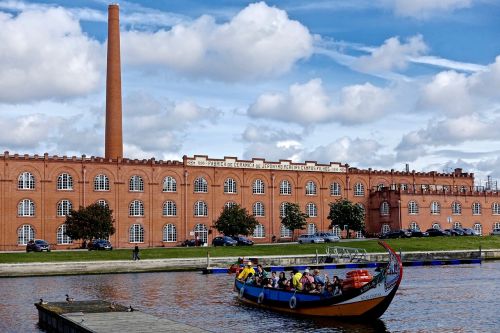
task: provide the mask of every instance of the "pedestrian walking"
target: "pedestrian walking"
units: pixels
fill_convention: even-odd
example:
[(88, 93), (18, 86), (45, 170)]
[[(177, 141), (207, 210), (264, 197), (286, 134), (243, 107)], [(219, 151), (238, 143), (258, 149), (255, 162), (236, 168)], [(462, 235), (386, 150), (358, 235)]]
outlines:
[(135, 245), (134, 249), (133, 250), (133, 259), (134, 261), (139, 260), (140, 260), (139, 253), (139, 249), (138, 245)]

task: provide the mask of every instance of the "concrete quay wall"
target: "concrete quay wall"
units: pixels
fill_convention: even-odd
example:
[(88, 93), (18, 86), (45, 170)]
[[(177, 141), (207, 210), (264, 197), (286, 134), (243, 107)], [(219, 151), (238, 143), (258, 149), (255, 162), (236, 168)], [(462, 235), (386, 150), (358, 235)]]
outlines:
[[(214, 258), (204, 257), (202, 258), (182, 258), (141, 260), (137, 261), (127, 260), (105, 261), (71, 262), (26, 263), (0, 264), (0, 277), (44, 276), (51, 275), (70, 275), (148, 272), (200, 270), (209, 267), (227, 267), (238, 260), (238, 257), (218, 257)], [(484, 260), (500, 260), (500, 249), (493, 250), (468, 251), (401, 252), (403, 261), (434, 260), (467, 259), (480, 258)], [(259, 256), (244, 258), (251, 259), (266, 266), (278, 266), (311, 265), (325, 262), (326, 255), (317, 255)], [(374, 262), (382, 262), (387, 260), (387, 253), (369, 253), (363, 261)], [(346, 263), (351, 261), (347, 259), (337, 259), (332, 263)]]

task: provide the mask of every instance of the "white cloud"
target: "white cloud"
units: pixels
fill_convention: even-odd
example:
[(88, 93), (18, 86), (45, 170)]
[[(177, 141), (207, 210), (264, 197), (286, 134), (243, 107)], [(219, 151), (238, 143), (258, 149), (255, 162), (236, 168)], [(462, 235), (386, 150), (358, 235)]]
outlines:
[(33, 10), (23, 12), (16, 16), (0, 12), (0, 102), (9, 103), (22, 102), (45, 99), (62, 99), (85, 95), (96, 90), (100, 85), (102, 78), (104, 51), (103, 47), (96, 41), (89, 39), (82, 31), (78, 21), (62, 8), (50, 8), (42, 11)]
[(298, 60), (311, 56), (313, 38), (306, 27), (294, 20), (290, 20), (285, 11), (260, 3), (251, 4), (241, 11), (227, 23), (217, 24), (212, 16), (203, 16), (193, 22), (175, 25), (169, 31), (161, 30), (154, 33), (133, 31), (123, 33), (122, 42), (123, 60), (127, 63), (137, 65), (162, 66), (191, 75), (231, 81), (280, 75), (288, 71)]
[(411, 56), (412, 57), (416, 57), (427, 52), (428, 48), (420, 34), (407, 39), (406, 43), (401, 43), (398, 37), (392, 37), (386, 40), (382, 46), (371, 50), (371, 55), (358, 57), (352, 66), (362, 72), (373, 73), (385, 72), (395, 70), (402, 70), (406, 68)]
[(465, 8), (472, 6), (472, 0), (394, 0), (393, 4), (395, 13), (400, 16), (407, 17), (411, 17), (419, 19), (423, 19), (438, 14), (442, 14), (454, 11), (455, 10)]
[(345, 124), (367, 123), (377, 119), (386, 113), (392, 102), (390, 91), (374, 86), (369, 83), (344, 87), (339, 94), (337, 103), (328, 95), (323, 86), (321, 79), (313, 79), (304, 84), (292, 84), (287, 94), (279, 93), (269, 93), (259, 96), (256, 101), (248, 110), (249, 116), (254, 117), (275, 119), (287, 122), (294, 122), (304, 126), (334, 121)]
[(454, 71), (447, 71), (438, 73), (431, 81), (423, 87), (420, 102), (421, 107), (440, 110), (447, 114), (456, 115), (463, 115), (481, 111), (488, 102), (496, 102), (500, 101), (500, 96), (497, 94), (500, 89), (500, 56), (498, 56), (493, 64), (486, 66), (484, 70), (467, 75), (467, 74)]

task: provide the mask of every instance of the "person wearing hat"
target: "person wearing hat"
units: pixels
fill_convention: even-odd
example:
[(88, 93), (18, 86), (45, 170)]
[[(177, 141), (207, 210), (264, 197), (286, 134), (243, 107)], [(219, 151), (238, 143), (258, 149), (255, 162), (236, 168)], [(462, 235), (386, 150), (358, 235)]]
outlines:
[(239, 274), (237, 278), (238, 279), (242, 281), (245, 281), (249, 274), (255, 275), (255, 271), (252, 265), (252, 261), (248, 261), (244, 268)]

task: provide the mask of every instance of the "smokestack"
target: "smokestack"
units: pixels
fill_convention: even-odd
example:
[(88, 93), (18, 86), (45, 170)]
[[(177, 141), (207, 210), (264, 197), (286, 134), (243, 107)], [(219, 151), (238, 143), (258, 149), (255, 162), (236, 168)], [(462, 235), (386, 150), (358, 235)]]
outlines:
[(108, 33), (107, 56), (106, 102), (106, 116), (105, 139), (105, 157), (115, 159), (123, 156), (122, 127), (122, 107), (121, 84), (120, 38), (119, 21), (119, 4), (111, 4), (108, 8)]

